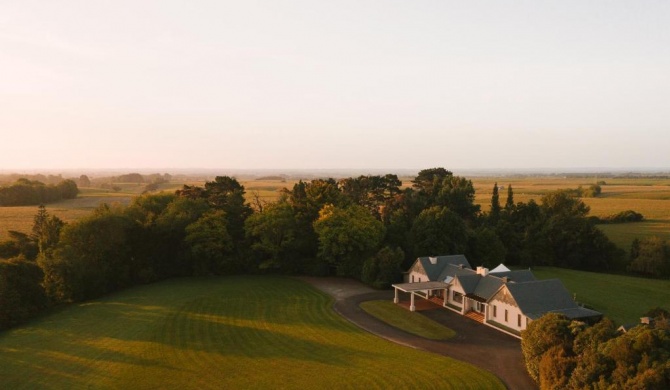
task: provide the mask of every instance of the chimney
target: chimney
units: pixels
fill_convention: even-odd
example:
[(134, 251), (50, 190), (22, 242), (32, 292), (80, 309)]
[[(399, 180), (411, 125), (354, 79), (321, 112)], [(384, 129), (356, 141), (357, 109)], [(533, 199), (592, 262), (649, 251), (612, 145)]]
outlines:
[(485, 276), (487, 276), (489, 272), (489, 269), (484, 267), (478, 266), (476, 271), (478, 275)]
[(458, 265), (459, 269), (463, 269), (464, 265), (462, 264), (460, 264)]
[(651, 321), (651, 318), (649, 317), (641, 317), (640, 319), (640, 323), (643, 324), (650, 325)]
[(429, 260), (431, 264), (436, 265), (437, 263), (437, 257), (429, 257)]
[(509, 281), (509, 277), (505, 277), (507, 276), (503, 277), (502, 278), (503, 283), (508, 283)]

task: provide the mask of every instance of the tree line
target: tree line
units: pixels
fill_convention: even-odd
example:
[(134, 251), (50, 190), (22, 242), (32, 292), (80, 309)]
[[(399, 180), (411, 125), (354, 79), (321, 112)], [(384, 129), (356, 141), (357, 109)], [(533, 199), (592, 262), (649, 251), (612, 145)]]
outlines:
[[(401, 279), (401, 271), (406, 270), (417, 256), (465, 253), (473, 264), (491, 267), (501, 263), (526, 266), (547, 265), (592, 270), (626, 270), (626, 259), (587, 216), (589, 208), (571, 193), (560, 191), (545, 195), (540, 202), (515, 203), (512, 186), (508, 186), (506, 200), (503, 205), (495, 183), (490, 212), (482, 213), (475, 201), (475, 192), (472, 182), (443, 168), (422, 169), (407, 188), (394, 174), (302, 181), (282, 190), (277, 201), (247, 203), (244, 188), (234, 177), (221, 176), (201, 186), (185, 186), (174, 193), (142, 194), (127, 207), (102, 205), (89, 216), (67, 224), (39, 208), (31, 235), (10, 231), (11, 239), (0, 244), (0, 257), (11, 259), (3, 263), (0, 288), (11, 300), (0, 301), (0, 326), (10, 326), (52, 304), (86, 300), (137, 284), (148, 283), (171, 277), (266, 272), (289, 274), (333, 275), (354, 277), (381, 289)], [(21, 312), (17, 307), (32, 308)]]
[(48, 184), (35, 180), (30, 180), (26, 178), (20, 178), (14, 183), (8, 186), (0, 187), (0, 206), (15, 206), (36, 205), (58, 201), (64, 199), (75, 199), (79, 191), (76, 183), (72, 180), (63, 180), (56, 184)]

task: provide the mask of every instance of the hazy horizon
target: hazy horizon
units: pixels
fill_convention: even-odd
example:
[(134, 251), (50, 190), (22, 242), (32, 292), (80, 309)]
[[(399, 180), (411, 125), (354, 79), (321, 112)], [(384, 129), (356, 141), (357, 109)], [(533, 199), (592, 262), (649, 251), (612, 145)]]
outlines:
[(175, 0), (136, 2), (124, 0), (105, 3), (81, 1), (51, 2), (30, 0), (0, 5), (0, 132), (4, 148), (0, 156), (0, 171), (92, 170), (139, 171), (190, 170), (413, 170), (441, 166), (456, 171), (670, 171), (670, 3), (662, 1), (589, 1), (536, 2), (452, 1), (393, 2), (376, 0), (329, 2), (261, 0), (257, 2), (207, 1), (195, 3)]

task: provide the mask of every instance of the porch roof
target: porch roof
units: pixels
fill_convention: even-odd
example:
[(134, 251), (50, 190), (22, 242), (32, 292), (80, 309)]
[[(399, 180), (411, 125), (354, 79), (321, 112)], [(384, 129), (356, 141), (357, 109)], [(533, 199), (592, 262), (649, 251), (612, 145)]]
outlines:
[(447, 289), (450, 285), (447, 283), (436, 281), (429, 281), (427, 282), (403, 283), (395, 284), (391, 285), (395, 288), (405, 292), (412, 292), (417, 291), (426, 290)]

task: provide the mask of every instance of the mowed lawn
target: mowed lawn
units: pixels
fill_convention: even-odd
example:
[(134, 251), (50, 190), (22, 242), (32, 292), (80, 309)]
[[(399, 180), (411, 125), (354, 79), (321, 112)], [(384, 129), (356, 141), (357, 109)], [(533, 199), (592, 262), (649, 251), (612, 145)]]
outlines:
[(662, 307), (670, 311), (670, 280), (661, 280), (572, 270), (549, 267), (533, 267), (533, 272), (538, 279), (545, 279), (556, 278), (560, 279), (569, 291), (577, 294), (577, 301), (588, 305), (603, 313), (619, 324), (639, 322), (639, 318), (648, 310), (655, 307)]
[(22, 327), (0, 334), (0, 387), (10, 389), (130, 388), (134, 389), (281, 388), (307, 389), (320, 388), (356, 388), (375, 389), (402, 388), (503, 389), (502, 383), (491, 374), (459, 361), (397, 345), (361, 330), (332, 311), (330, 298), (303, 282), (290, 277), (252, 277), (193, 278), (177, 279), (131, 289), (83, 304), (71, 305)]

